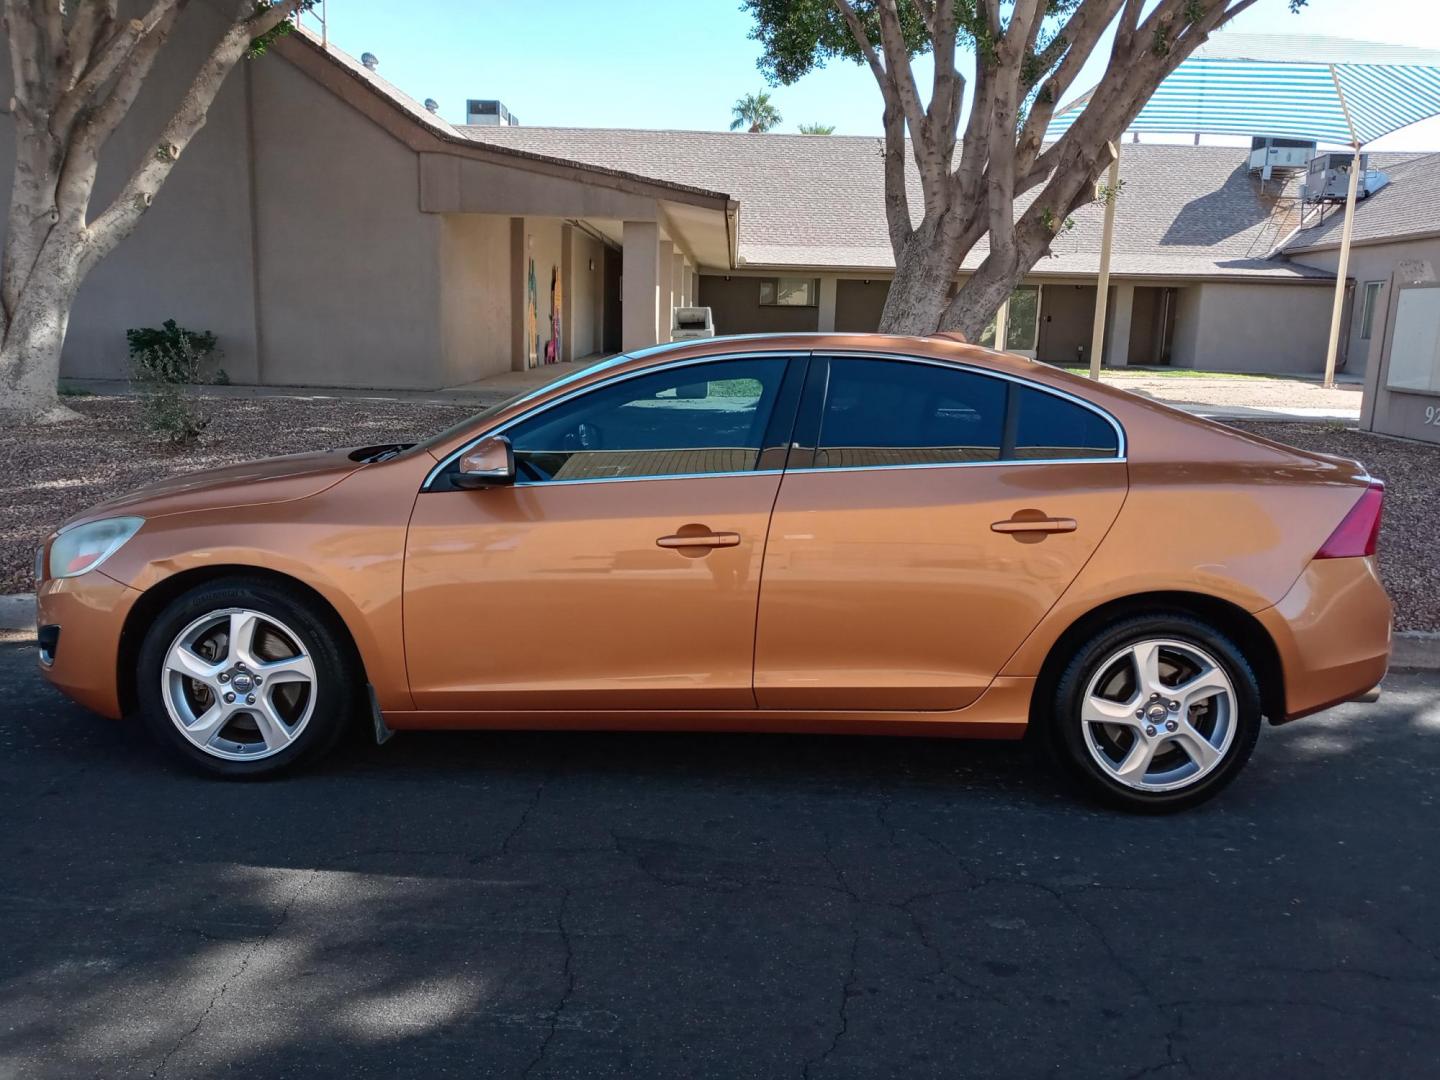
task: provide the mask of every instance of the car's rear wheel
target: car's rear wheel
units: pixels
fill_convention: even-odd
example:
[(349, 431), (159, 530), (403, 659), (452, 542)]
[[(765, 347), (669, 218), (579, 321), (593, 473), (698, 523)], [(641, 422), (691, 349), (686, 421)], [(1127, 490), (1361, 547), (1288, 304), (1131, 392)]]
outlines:
[(173, 600), (150, 627), (139, 651), (137, 685), (142, 714), (153, 734), (193, 766), (212, 773), (237, 777), (267, 775), (319, 757), (335, 745), (354, 709), (356, 676), (342, 641), (318, 607), (262, 580), (226, 579), (201, 585)]
[(1252, 753), (1261, 724), (1261, 698), (1255, 675), (1238, 647), (1225, 634), (1191, 616), (1156, 614), (1128, 618), (1099, 631), (1078, 649), (1056, 684), (1049, 731), (1051, 745), (1061, 767), (1089, 793), (1112, 805), (1141, 812), (1165, 812), (1187, 808), (1214, 796), (1234, 779)]

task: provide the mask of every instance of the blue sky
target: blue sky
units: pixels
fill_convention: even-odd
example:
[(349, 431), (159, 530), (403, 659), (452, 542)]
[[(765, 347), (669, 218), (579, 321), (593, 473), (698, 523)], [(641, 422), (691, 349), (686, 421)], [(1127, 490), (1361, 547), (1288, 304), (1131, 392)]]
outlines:
[[(739, 95), (766, 87), (755, 66), (759, 44), (748, 39), (751, 21), (735, 0), (525, 0), (412, 0), (404, 17), (397, 18), (395, 0), (328, 0), (328, 29), (333, 42), (356, 56), (367, 50), (380, 57), (380, 73), (417, 99), (436, 98), (446, 119), (463, 122), (465, 98), (499, 98), (526, 125), (726, 129), (732, 104)], [(1440, 0), (1312, 0), (1304, 14), (1291, 15), (1284, 0), (1262, 0), (1232, 23), (1232, 29), (1267, 33), (1302, 32), (1440, 48)], [(778, 131), (793, 131), (800, 122), (833, 123), (840, 134), (880, 134), (880, 99), (869, 71), (857, 65), (839, 62), (792, 85), (770, 91), (784, 119)], [(1440, 149), (1440, 118), (1419, 124), (1375, 144), (1379, 149)], [(1093, 62), (1076, 87), (1093, 83), (1101, 65)]]

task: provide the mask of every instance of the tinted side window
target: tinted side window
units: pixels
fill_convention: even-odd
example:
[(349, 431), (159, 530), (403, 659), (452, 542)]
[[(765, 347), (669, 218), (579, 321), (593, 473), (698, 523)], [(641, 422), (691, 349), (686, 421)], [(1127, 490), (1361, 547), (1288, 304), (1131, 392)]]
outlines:
[(1018, 411), (1014, 449), (1007, 457), (1022, 460), (1115, 457), (1118, 452), (1118, 438), (1112, 425), (1096, 413), (1057, 396), (1016, 384), (1014, 388), (1015, 407)]
[(827, 395), (821, 421), (815, 466), (828, 468), (889, 465), (942, 464), (1000, 460), (1008, 384), (988, 376), (931, 365), (888, 360), (836, 359), (831, 361)]
[(756, 466), (767, 423), (786, 368), (784, 358), (730, 360), (672, 368), (604, 385), (521, 422), (507, 431), (515, 452), (518, 479), (523, 482), (568, 481), (751, 471)]

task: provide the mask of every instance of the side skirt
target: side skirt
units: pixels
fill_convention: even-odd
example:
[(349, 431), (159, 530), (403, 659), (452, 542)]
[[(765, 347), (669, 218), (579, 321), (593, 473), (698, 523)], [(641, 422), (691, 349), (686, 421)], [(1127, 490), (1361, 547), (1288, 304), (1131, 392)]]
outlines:
[(927, 712), (760, 710), (736, 711), (712, 710), (638, 710), (610, 711), (528, 710), (484, 711), (387, 711), (380, 722), (395, 730), (566, 730), (760, 732), (803, 734), (856, 734), (1020, 740), (1025, 734), (1034, 679), (1029, 677), (997, 677), (980, 698), (962, 710)]

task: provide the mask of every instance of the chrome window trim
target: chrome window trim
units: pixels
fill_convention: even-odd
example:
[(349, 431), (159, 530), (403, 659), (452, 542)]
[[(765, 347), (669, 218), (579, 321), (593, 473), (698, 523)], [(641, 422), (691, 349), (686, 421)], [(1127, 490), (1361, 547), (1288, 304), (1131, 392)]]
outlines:
[[(782, 359), (790, 360), (814, 356), (829, 359), (877, 359), (922, 364), (983, 375), (1013, 383), (1064, 399), (1097, 415), (1108, 422), (1117, 435), (1117, 451), (1112, 457), (1017, 459), (989, 461), (865, 466), (810, 467), (689, 474), (662, 474), (628, 477), (611, 477), (542, 481), (517, 481), (513, 487), (548, 487), (556, 485), (600, 484), (776, 474), (780, 472), (815, 473), (1048, 465), (1090, 464), (1128, 461), (1128, 443), (1124, 428), (1108, 411), (1072, 393), (1020, 376), (961, 361), (930, 358), (909, 354), (837, 348), (807, 350), (745, 351), (707, 355), (668, 362), (622, 373), (573, 389), (553, 400), (543, 402), (498, 426), (486, 430), (444, 458), (428, 472), (420, 490), (426, 493), (440, 473), (484, 438), (493, 436), (582, 394), (637, 377), (699, 364), (731, 360)], [(645, 355), (643, 350), (628, 358)]]
[[(431, 490), (431, 485), (443, 470), (485, 438), (500, 434), (522, 422), (537, 416), (582, 394), (638, 377), (705, 363), (712, 363), (732, 360), (795, 359), (809, 357), (810, 351), (762, 350), (715, 354), (672, 361), (618, 374), (571, 390), (552, 400), (541, 403), (495, 427), (485, 430), (440, 461), (427, 475), (420, 489), (422, 493)], [(512, 486), (550, 486), (554, 484), (609, 483), (620, 481), (690, 478), (729, 475), (752, 475), (758, 472), (778, 472), (783, 470), (749, 470), (737, 473), (663, 474), (632, 477), (593, 478), (562, 481), (534, 481), (518, 482)], [(645, 355), (642, 351), (629, 355), (629, 359)]]
[(735, 471), (614, 477), (602, 477), (562, 480), (538, 481), (516, 481), (510, 487), (552, 487), (558, 485), (604, 484), (644, 481), (655, 482), (671, 480), (776, 475), (786, 470), (780, 469)]
[[(848, 358), (894, 360), (958, 369), (999, 379), (1056, 396), (1088, 410), (1108, 422), (1117, 435), (1117, 449), (1113, 456), (1078, 459), (1038, 459), (1032, 462), (1012, 460), (991, 462), (955, 463), (965, 465), (1005, 465), (1029, 463), (1041, 464), (1128, 460), (1128, 447), (1125, 429), (1109, 412), (1097, 405), (1069, 392), (1017, 375), (967, 363), (959, 360), (953, 361), (896, 353), (838, 348), (813, 350), (812, 355), (824, 358), (844, 359)], [(917, 466), (880, 466), (875, 468), (950, 467), (947, 465), (921, 465)], [(872, 468), (867, 466), (853, 466), (845, 468)], [(827, 469), (818, 471), (837, 471)]]
[(1125, 464), (1128, 459), (1111, 457), (1081, 458), (1018, 459), (966, 462), (947, 462), (862, 466), (804, 467), (791, 468), (784, 471), (791, 474), (818, 474), (863, 471), (868, 472), (930, 469), (944, 469), (990, 467), (1015, 467), (1053, 465), (1110, 464)]

